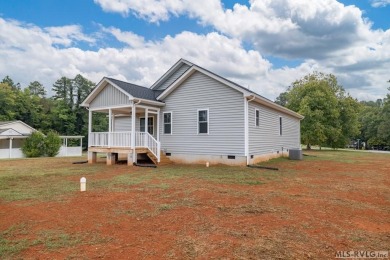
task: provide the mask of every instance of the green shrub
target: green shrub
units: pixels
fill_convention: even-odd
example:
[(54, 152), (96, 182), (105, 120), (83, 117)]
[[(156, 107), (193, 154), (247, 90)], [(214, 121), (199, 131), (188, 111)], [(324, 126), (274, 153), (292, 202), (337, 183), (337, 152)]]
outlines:
[(58, 133), (54, 132), (55, 131), (50, 131), (47, 135), (45, 139), (45, 152), (47, 156), (52, 157), (56, 156), (58, 153), (60, 149), (62, 142), (61, 138), (59, 137)]
[(25, 156), (30, 158), (31, 157), (39, 157), (44, 155), (45, 153), (45, 136), (40, 132), (36, 131), (31, 134), (25, 141), (21, 148), (22, 151)]

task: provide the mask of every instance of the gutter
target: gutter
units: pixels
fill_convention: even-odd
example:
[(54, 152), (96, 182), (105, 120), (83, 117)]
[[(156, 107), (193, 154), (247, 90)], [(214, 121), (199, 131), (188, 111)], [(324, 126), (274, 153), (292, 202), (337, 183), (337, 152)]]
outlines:
[(300, 114), (289, 109), (279, 105), (265, 98), (255, 94), (251, 94), (246, 96), (246, 97), (250, 97), (253, 96), (254, 98), (253, 100), (257, 98), (255, 101), (265, 106), (272, 108), (276, 110), (294, 117), (300, 119), (298, 120), (302, 120), (305, 117), (301, 115)]

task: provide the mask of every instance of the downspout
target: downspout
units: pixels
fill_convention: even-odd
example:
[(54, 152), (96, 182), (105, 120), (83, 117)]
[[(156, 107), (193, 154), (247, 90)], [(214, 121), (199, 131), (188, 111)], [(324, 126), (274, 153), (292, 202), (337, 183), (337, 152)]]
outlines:
[(253, 98), (249, 99), (248, 101), (246, 96), (244, 96), (244, 109), (245, 113), (244, 120), (245, 128), (244, 126), (245, 132), (245, 141), (244, 139), (245, 144), (245, 148), (246, 164), (248, 165), (250, 164), (249, 147), (249, 108), (248, 104), (255, 99), (255, 96), (251, 94), (251, 95), (248, 96)]

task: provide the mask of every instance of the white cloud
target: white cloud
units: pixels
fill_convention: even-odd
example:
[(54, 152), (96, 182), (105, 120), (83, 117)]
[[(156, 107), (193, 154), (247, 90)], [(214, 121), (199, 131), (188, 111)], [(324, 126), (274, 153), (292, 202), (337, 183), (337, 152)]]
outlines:
[(387, 7), (385, 6), (390, 5), (390, 0), (371, 0), (371, 5), (376, 8), (381, 7)]
[[(41, 28), (37, 26), (0, 18), (0, 78), (9, 75), (23, 86), (34, 80), (42, 82), (49, 91), (54, 81), (62, 76), (73, 77), (79, 73), (96, 82), (105, 76), (110, 76), (137, 84), (149, 86), (180, 58), (184, 58), (253, 90), (268, 98), (273, 99), (283, 91), (294, 81), (315, 70), (327, 73), (334, 73), (353, 96), (364, 99), (384, 98), (390, 63), (390, 31), (363, 31), (372, 38), (359, 44), (335, 50), (320, 60), (312, 58), (293, 68), (286, 67), (276, 68), (256, 50), (245, 50), (240, 37), (228, 36), (215, 32), (202, 35), (191, 32), (184, 32), (155, 41), (147, 41), (140, 35), (113, 27), (100, 27), (99, 35), (110, 41), (115, 40), (127, 44), (121, 48), (103, 47), (95, 51), (76, 48), (78, 41), (94, 42), (93, 37), (82, 34), (82, 28), (78, 26), (69, 26), (50, 28)], [(309, 12), (301, 17), (308, 19), (317, 14)], [(235, 5), (234, 13), (239, 8), (246, 12), (244, 7)], [(285, 27), (295, 28), (293, 24), (286, 23)], [(270, 28), (269, 32), (279, 33)]]
[(109, 0), (95, 0), (93, 1), (101, 6), (103, 10), (110, 12), (117, 12), (123, 15), (127, 16), (130, 12), (138, 17), (146, 19), (152, 22), (164, 21), (169, 19), (170, 14), (175, 14), (182, 11), (183, 8), (182, 1), (178, 0), (161, 1), (157, 0), (117, 0), (113, 1)]
[(315, 59), (324, 59), (336, 51), (349, 47), (358, 45), (365, 41), (369, 36), (369, 32), (370, 24), (365, 21), (362, 17), (362, 12), (357, 8), (353, 6), (345, 6), (334, 0), (315, 1), (295, 0), (252, 0), (250, 7), (243, 5), (236, 4), (232, 10), (228, 10), (224, 13), (222, 18), (212, 20), (207, 22), (214, 25), (216, 29), (227, 34), (252, 43), (260, 52), (286, 58)]
[(141, 1), (135, 0), (95, 0), (104, 10), (126, 14), (131, 13), (150, 22), (167, 21), (171, 15), (188, 15), (203, 24), (212, 26), (220, 32), (250, 43), (254, 45), (256, 49), (267, 55), (273, 55), (290, 58), (324, 58), (336, 51), (352, 45), (357, 45), (368, 38), (371, 24), (363, 18), (361, 10), (354, 6), (345, 6), (335, 0), (312, 1), (300, 0), (251, 0), (249, 6), (237, 4), (231, 9), (224, 9), (220, 0), (172, 0), (168, 1), (146, 0)]
[[(199, 23), (213, 27), (221, 33), (239, 41), (248, 43), (254, 47), (254, 52), (283, 58), (305, 60), (302, 64), (296, 68), (271, 69), (268, 75), (276, 75), (280, 78), (287, 77), (282, 75), (294, 75), (297, 79), (296, 73), (305, 71), (309, 68), (315, 67), (322, 71), (334, 73), (352, 93), (360, 97), (364, 96), (383, 95), (384, 84), (388, 76), (385, 72), (389, 66), (389, 36), (390, 30), (372, 30), (370, 21), (363, 17), (363, 12), (357, 7), (352, 5), (346, 6), (335, 0), (312, 1), (302, 0), (250, 0), (248, 5), (235, 4), (232, 9), (225, 9), (219, 0), (172, 0), (168, 1), (146, 0), (141, 1), (129, 0), (94, 0), (105, 10), (126, 14), (131, 13), (150, 22), (167, 21), (170, 16), (187, 15), (197, 20)], [(389, 0), (373, 0), (372, 4), (377, 7), (389, 4)], [(269, 79), (275, 86), (281, 86), (273, 79)], [(378, 94), (367, 93), (370, 85), (373, 92)], [(235, 78), (245, 78), (245, 76)]]
[[(180, 58), (185, 58), (215, 72), (228, 77), (244, 85), (258, 86), (258, 81), (267, 76), (271, 64), (255, 51), (246, 51), (239, 40), (229, 38), (215, 32), (204, 35), (200, 35), (190, 32), (183, 32), (175, 36), (167, 36), (162, 40), (154, 42), (145, 42), (143, 38), (131, 32), (125, 32), (113, 27), (101, 29), (109, 36), (125, 42), (129, 45), (121, 49), (111, 48), (102, 48), (97, 51), (87, 51), (72, 47), (58, 48), (58, 36), (47, 30), (34, 26), (6, 20), (0, 18), (0, 35), (7, 35), (7, 37), (0, 36), (0, 59), (4, 62), (0, 63), (0, 78), (9, 75), (16, 81), (21, 82), (24, 87), (31, 81), (36, 80), (41, 81), (49, 90), (54, 81), (62, 76), (73, 77), (79, 73), (97, 82), (104, 76), (111, 76), (145, 86), (149, 86), (156, 80)], [(128, 40), (125, 36), (130, 36)]]
[(94, 43), (95, 41), (94, 39), (83, 34), (81, 26), (77, 25), (68, 25), (66, 26), (52, 27), (48, 27), (44, 28), (48, 33), (51, 38), (55, 44), (60, 44), (65, 46), (69, 46), (75, 41), (83, 41), (91, 43)]
[(118, 41), (125, 43), (130, 46), (135, 48), (143, 46), (145, 43), (144, 38), (131, 32), (122, 32), (120, 29), (112, 27), (107, 28), (103, 27), (102, 26), (102, 31), (108, 33), (112, 34)]

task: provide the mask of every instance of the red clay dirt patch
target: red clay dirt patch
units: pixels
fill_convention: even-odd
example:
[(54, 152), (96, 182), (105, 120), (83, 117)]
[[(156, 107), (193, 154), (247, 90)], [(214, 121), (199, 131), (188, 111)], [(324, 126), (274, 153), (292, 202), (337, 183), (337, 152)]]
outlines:
[[(371, 165), (368, 160), (355, 160), (353, 155), (346, 155), (346, 162), (338, 161), (324, 153), (314, 153), (317, 157), (298, 162), (287, 161), (277, 161), (272, 165), (281, 168), (276, 174), (256, 169), (259, 183), (255, 185), (245, 179), (229, 183), (222, 180), (202, 177), (204, 169), (200, 166), (169, 166), (158, 172), (119, 165), (111, 167), (103, 166), (94, 174), (89, 177), (97, 184), (101, 181), (117, 181), (116, 187), (104, 188), (110, 182), (103, 182), (100, 187), (83, 193), (76, 191), (70, 193), (61, 200), (36, 200), (0, 201), (0, 229), (4, 246), (25, 246), (17, 252), (4, 251), (4, 258), (43, 259), (85, 258), (120, 259), (212, 259), (216, 258), (245, 259), (323, 259), (334, 258), (337, 250), (390, 250), (390, 169), (390, 157), (366, 155), (375, 162)], [(141, 178), (144, 170), (146, 179), (129, 185), (114, 178), (133, 175)], [(175, 171), (174, 167), (180, 167), (193, 173), (163, 177), (166, 171)], [(247, 171), (251, 174), (255, 174), (254, 170), (243, 168), (233, 168), (240, 172)], [(77, 184), (78, 176), (63, 176)], [(213, 167), (207, 170), (212, 174)]]

